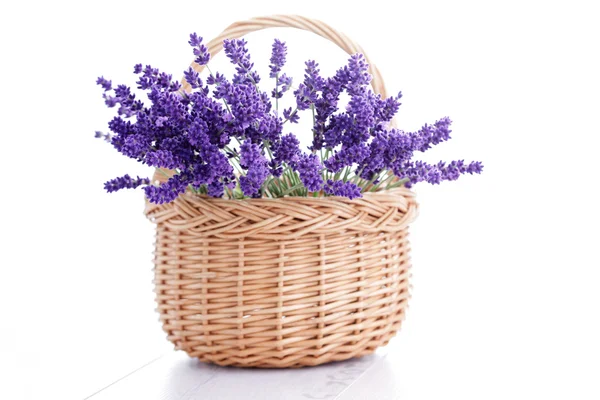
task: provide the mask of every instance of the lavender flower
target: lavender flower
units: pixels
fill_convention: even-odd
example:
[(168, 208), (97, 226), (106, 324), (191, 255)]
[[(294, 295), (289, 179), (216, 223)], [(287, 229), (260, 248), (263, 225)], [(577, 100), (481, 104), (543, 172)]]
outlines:
[(319, 64), (312, 60), (310, 60), (305, 63), (306, 69), (305, 67), (304, 85), (312, 91), (315, 92), (322, 90), (325, 83), (324, 79), (320, 75)]
[(363, 144), (358, 144), (343, 148), (334, 155), (324, 162), (325, 167), (331, 172), (339, 172), (342, 168), (351, 166), (354, 164), (361, 164), (370, 155), (369, 148)]
[(278, 141), (282, 130), (282, 124), (280, 119), (271, 114), (268, 114), (259, 119), (245, 130), (245, 136), (254, 143), (261, 144), (265, 142), (274, 143)]
[(400, 91), (396, 97), (392, 96), (384, 100), (378, 99), (378, 103), (375, 109), (375, 115), (379, 121), (390, 122), (397, 113), (401, 104), (399, 101), (402, 97), (402, 93)]
[[(149, 166), (171, 170), (175, 174), (165, 183), (153, 185), (146, 179), (125, 176), (106, 182), (105, 187), (108, 192), (142, 186), (148, 199), (155, 203), (171, 202), (190, 187), (194, 190), (214, 197), (231, 196), (259, 197), (264, 195), (274, 197), (311, 192), (357, 199), (365, 187), (372, 184), (376, 188), (385, 181), (406, 183), (408, 187), (420, 182), (436, 184), (467, 174), (480, 174), (483, 167), (480, 162), (466, 163), (462, 160), (432, 164), (414, 159), (414, 155), (450, 139), (450, 119), (445, 117), (414, 132), (406, 132), (388, 126), (399, 110), (401, 94), (385, 99), (373, 93), (369, 86), (371, 79), (365, 57), (356, 53), (331, 77), (322, 77), (316, 61), (306, 61), (304, 78), (293, 93), (296, 106), (287, 108), (279, 115), (279, 101), (291, 88), (292, 78), (283, 73), (288, 50), (284, 41), (274, 40), (268, 74), (277, 80), (270, 94), (257, 88), (260, 77), (256, 72), (244, 39), (224, 40), (225, 54), (235, 66), (236, 74), (230, 79), (219, 73), (211, 74), (204, 82), (193, 68), (186, 69), (184, 77), (192, 91), (188, 93), (181, 92), (181, 84), (170, 75), (148, 65), (136, 64), (132, 70), (137, 76), (137, 88), (146, 92), (148, 102), (139, 100), (128, 85), (116, 85), (102, 76), (95, 81), (103, 90), (102, 96), (107, 107), (115, 107), (118, 115), (108, 122), (109, 133), (96, 132), (96, 136), (109, 142), (121, 153)], [(313, 119), (311, 153), (305, 153), (294, 133), (282, 134), (285, 122), (297, 123), (301, 112), (310, 109)], [(201, 37), (194, 33), (189, 38), (197, 64), (205, 65), (211, 56)], [(349, 102), (342, 110), (339, 105), (341, 96), (348, 96)], [(242, 143), (238, 151), (232, 143)], [(357, 177), (347, 182), (348, 175)]]
[(344, 134), (352, 129), (353, 125), (351, 117), (346, 114), (332, 115), (328, 124), (324, 126), (319, 134), (319, 141), (318, 145), (313, 142), (313, 149), (317, 150), (324, 146), (333, 149), (342, 143), (342, 139)]
[(261, 154), (259, 146), (246, 140), (240, 147), (240, 163), (243, 168), (247, 169), (247, 172), (245, 176), (240, 177), (240, 183), (243, 193), (247, 196), (255, 196), (259, 194), (262, 185), (269, 173), (268, 162), (265, 157)]
[(364, 93), (371, 80), (371, 76), (368, 72), (368, 65), (363, 54), (358, 53), (351, 56), (347, 69), (343, 71), (347, 74), (343, 79), (347, 81), (347, 89), (349, 94), (352, 95)]
[(145, 162), (147, 165), (159, 168), (165, 168), (170, 169), (183, 168), (183, 164), (172, 152), (165, 150), (159, 150), (155, 151), (150, 151), (145, 154)]
[(114, 117), (108, 124), (109, 129), (116, 134), (124, 136), (134, 133), (134, 128), (133, 124), (129, 121), (124, 120), (120, 117)]
[(441, 180), (455, 180), (459, 178), (459, 176), (466, 173), (471, 174), (478, 174), (482, 172), (483, 167), (480, 162), (472, 162), (465, 166), (464, 160), (460, 160), (456, 161), (452, 161), (447, 165), (443, 162), (438, 163), (437, 167), (441, 174)]
[(198, 73), (191, 67), (190, 66), (188, 70), (184, 72), (184, 77), (186, 81), (190, 84), (190, 86), (194, 89), (202, 87), (202, 81)]
[(195, 62), (200, 65), (206, 65), (210, 59), (210, 55), (206, 46), (202, 42), (203, 38), (199, 36), (195, 33), (190, 34), (190, 39), (188, 43), (194, 48), (193, 52), (196, 57)]
[(347, 146), (355, 145), (366, 142), (370, 136), (370, 131), (374, 125), (375, 121), (373, 108), (367, 99), (363, 96), (358, 96), (358, 95), (351, 98), (347, 108), (347, 113), (352, 122), (350, 129), (347, 129), (345, 133), (342, 137), (342, 143)]
[(209, 196), (214, 197), (222, 197), (224, 193), (224, 186), (223, 182), (217, 181), (215, 181), (207, 185), (207, 192)]
[(111, 90), (112, 88), (112, 83), (111, 81), (106, 79), (103, 77), (98, 77), (96, 83), (99, 85), (103, 88), (105, 92)]
[(476, 161), (469, 163), (468, 166), (467, 165), (465, 172), (472, 175), (473, 174), (480, 174), (483, 170), (483, 165), (480, 161)]
[(223, 47), (226, 55), (234, 65), (241, 65), (245, 66), (246, 71), (251, 69), (253, 65), (250, 60), (250, 56), (246, 48), (247, 40), (243, 39), (225, 39), (223, 42)]
[(284, 93), (289, 90), (292, 84), (292, 78), (287, 76), (286, 74), (280, 74), (282, 67), (285, 65), (287, 50), (286, 44), (277, 39), (275, 39), (272, 50), (270, 69), (270, 78), (276, 78), (276, 85), (270, 96), (276, 99), (282, 98)]
[(292, 123), (298, 123), (299, 119), (299, 115), (297, 111), (298, 110), (292, 110), (291, 106), (290, 108), (286, 109), (283, 111), (283, 115), (286, 121), (290, 121)]
[(234, 77), (233, 82), (239, 84), (259, 84), (260, 78), (256, 72), (252, 71), (254, 64), (251, 62), (250, 55), (246, 47), (247, 41), (244, 39), (225, 39), (223, 43), (223, 47), (226, 55), (236, 67), (237, 74)]
[(115, 192), (122, 189), (127, 189), (136, 188), (142, 185), (148, 185), (150, 182), (148, 178), (141, 178), (138, 176), (135, 180), (126, 174), (126, 175), (107, 181), (104, 185), (105, 190), (110, 193)]
[(318, 99), (318, 92), (321, 90), (324, 83), (323, 79), (319, 75), (318, 64), (314, 61), (310, 60), (305, 63), (306, 66), (304, 80), (299, 86), (297, 90), (293, 93), (296, 98), (297, 109), (304, 110), (308, 109), (311, 105), (316, 103)]
[[(142, 69), (140, 64), (135, 66), (135, 71), (140, 71), (137, 73), (141, 75), (136, 83), (138, 84), (138, 88), (143, 90), (152, 89), (159, 91), (169, 91), (173, 92), (179, 90), (180, 87), (178, 82), (174, 82), (171, 75), (159, 71), (159, 70), (148, 65)], [(125, 90), (129, 88), (123, 87)]]
[(149, 185), (144, 188), (145, 193), (148, 199), (153, 203), (158, 204), (169, 203), (176, 199), (180, 194), (184, 193), (189, 183), (185, 176), (181, 174), (172, 177), (166, 182), (158, 186)]
[(322, 167), (321, 163), (315, 154), (305, 155), (307, 154), (302, 154), (297, 164), (297, 171), (299, 172), (301, 181), (308, 190), (314, 192), (321, 190), (323, 184), (323, 180), (321, 174)]
[(274, 148), (275, 149), (274, 154), (275, 160), (280, 163), (285, 163), (293, 165), (298, 161), (301, 153), (300, 146), (299, 148), (300, 142), (293, 133), (289, 133), (289, 134), (282, 136), (280, 142), (275, 145)]
[(407, 162), (403, 165), (401, 170), (394, 170), (394, 172), (397, 176), (408, 179), (408, 181), (405, 185), (409, 187), (419, 182), (425, 181), (431, 184), (439, 184), (442, 180), (442, 176), (441, 172), (437, 166), (431, 165), (421, 161), (416, 161), (414, 162)]
[(207, 183), (211, 183), (219, 179), (223, 179), (232, 181), (234, 178), (233, 168), (225, 154), (217, 150), (215, 146), (210, 149), (212, 150), (205, 159), (206, 164), (209, 165), (212, 173), (212, 179)]
[[(367, 181), (373, 180), (383, 171), (385, 167), (389, 168), (390, 163), (386, 163), (386, 151), (391, 147), (387, 135), (383, 132), (378, 132), (368, 145), (368, 155), (364, 157), (363, 161), (357, 165), (357, 170), (361, 171), (360, 176)], [(397, 160), (393, 159), (390, 161), (394, 162)]]
[(271, 72), (270, 73), (270, 78), (275, 78), (281, 70), (281, 68), (285, 65), (287, 52), (287, 47), (285, 43), (275, 38), (272, 48), (272, 55), (270, 59), (271, 63), (269, 67)]
[(401, 171), (393, 171), (399, 176), (409, 179), (406, 186), (410, 187), (416, 183), (425, 181), (431, 184), (438, 184), (444, 181), (452, 181), (457, 179), (462, 175), (466, 173), (473, 174), (478, 174), (482, 172), (483, 167), (480, 162), (472, 162), (466, 165), (462, 159), (458, 161), (453, 161), (448, 164), (440, 162), (436, 165), (431, 165), (422, 161), (406, 162)]
[(148, 137), (142, 134), (137, 133), (126, 136), (122, 141), (118, 140), (113, 140), (113, 144), (120, 152), (128, 157), (133, 158), (138, 160), (142, 160), (145, 154), (151, 147), (151, 143)]
[(445, 117), (435, 122), (433, 126), (425, 124), (418, 132), (410, 134), (416, 144), (413, 149), (423, 152), (431, 148), (432, 145), (436, 145), (442, 142), (449, 140), (451, 131), (449, 127), (452, 122), (449, 117)]
[(110, 143), (112, 142), (113, 135), (112, 135), (109, 133), (104, 133), (100, 131), (96, 131), (95, 134), (95, 138), (99, 138), (102, 139), (107, 142)]
[(255, 122), (259, 122), (260, 119), (266, 117), (266, 108), (262, 99), (255, 86), (251, 84), (235, 84), (226, 83), (219, 85), (214, 97), (222, 99), (229, 105), (231, 114), (234, 118), (232, 122), (238, 129), (243, 130), (249, 127)]
[(345, 197), (351, 199), (362, 197), (360, 188), (356, 184), (351, 182), (337, 181), (328, 180), (324, 188), (325, 193), (329, 195)]

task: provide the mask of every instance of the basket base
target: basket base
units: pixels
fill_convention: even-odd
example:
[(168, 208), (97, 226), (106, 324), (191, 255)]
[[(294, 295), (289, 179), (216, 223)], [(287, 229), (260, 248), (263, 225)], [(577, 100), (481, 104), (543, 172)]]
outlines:
[(380, 347), (386, 346), (397, 333), (404, 318), (404, 310), (399, 313), (397, 322), (384, 334), (368, 335), (365, 331), (358, 334), (363, 338), (355, 343), (346, 343), (336, 346), (324, 346), (319, 349), (310, 350), (305, 349), (300, 353), (296, 352), (294, 348), (288, 348), (284, 350), (261, 350), (257, 355), (247, 355), (249, 349), (239, 348), (207, 352), (204, 346), (196, 350), (192, 343), (183, 341), (178, 338), (169, 335), (168, 339), (175, 344), (175, 350), (180, 350), (186, 352), (191, 357), (203, 362), (216, 365), (243, 368), (253, 368), (272, 369), (309, 367), (361, 357), (372, 354)]

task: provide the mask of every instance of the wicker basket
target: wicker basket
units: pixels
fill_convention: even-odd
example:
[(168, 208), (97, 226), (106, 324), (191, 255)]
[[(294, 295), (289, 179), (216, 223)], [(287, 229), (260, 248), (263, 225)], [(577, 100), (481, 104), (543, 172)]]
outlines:
[[(218, 199), (186, 193), (171, 203), (159, 205), (146, 202), (146, 214), (156, 225), (155, 281), (159, 314), (168, 338), (176, 347), (201, 360), (221, 365), (274, 368), (308, 366), (365, 355), (386, 344), (397, 332), (403, 319), (409, 296), (409, 248), (407, 226), (416, 217), (417, 207), (413, 192), (403, 188), (365, 194), (362, 199), (297, 197), (239, 200)], [(249, 32), (269, 27), (289, 26), (312, 31), (333, 41), (349, 53), (363, 52), (359, 46), (323, 23), (296, 16), (274, 16), (233, 24), (207, 46), (212, 55), (221, 50), (223, 38), (240, 37)], [(381, 78), (371, 63), (375, 91), (385, 94)]]

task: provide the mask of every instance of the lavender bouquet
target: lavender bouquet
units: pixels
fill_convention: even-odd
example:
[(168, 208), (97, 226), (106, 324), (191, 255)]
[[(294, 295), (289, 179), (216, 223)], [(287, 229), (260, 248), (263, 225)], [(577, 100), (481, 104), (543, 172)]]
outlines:
[[(96, 81), (104, 90), (103, 96), (107, 107), (117, 107), (118, 115), (108, 123), (109, 133), (96, 132), (96, 136), (107, 140), (122, 154), (161, 171), (168, 179), (162, 183), (127, 175), (110, 180), (103, 185), (108, 192), (141, 186), (150, 202), (169, 203), (187, 190), (204, 195), (234, 199), (293, 196), (343, 196), (351, 199), (361, 197), (364, 192), (384, 190), (402, 186), (409, 187), (421, 181), (437, 184), (445, 180), (455, 180), (462, 174), (481, 173), (481, 162), (454, 161), (431, 164), (413, 159), (416, 152), (423, 152), (450, 138), (450, 119), (445, 117), (414, 132), (406, 132), (392, 127), (390, 123), (399, 109), (401, 94), (383, 99), (369, 88), (371, 78), (364, 55), (356, 54), (330, 78), (321, 77), (316, 61), (307, 61), (303, 82), (294, 87), (292, 79), (283, 72), (287, 51), (286, 44), (276, 39), (273, 45), (269, 76), (273, 81), (270, 94), (259, 89), (260, 77), (255, 70), (244, 39), (224, 40), (224, 52), (237, 71), (231, 80), (219, 73), (211, 73), (204, 81), (191, 66), (183, 75), (192, 89), (189, 93), (169, 75), (149, 66), (136, 65), (133, 72), (138, 75), (137, 88), (147, 92), (150, 106), (138, 100), (129, 87), (120, 85), (113, 89), (111, 81), (101, 77)], [(304, 151), (292, 129), (301, 115), (312, 119), (312, 144)], [(199, 65), (206, 65), (211, 57), (200, 36), (191, 33), (189, 42)], [(295, 98), (295, 107), (280, 110), (279, 101), (289, 91)], [(340, 111), (340, 97), (344, 92), (350, 97), (346, 107)]]

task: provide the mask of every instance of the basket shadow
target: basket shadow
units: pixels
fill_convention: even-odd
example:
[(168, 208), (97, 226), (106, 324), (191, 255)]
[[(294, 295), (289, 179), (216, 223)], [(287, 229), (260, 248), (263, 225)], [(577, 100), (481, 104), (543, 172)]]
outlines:
[(164, 382), (163, 392), (171, 395), (173, 399), (190, 400), (197, 400), (210, 398), (229, 399), (246, 398), (259, 399), (334, 399), (356, 382), (371, 368), (389, 368), (389, 364), (385, 362), (385, 354), (378, 353), (367, 356), (310, 367), (291, 369), (268, 369), (225, 367), (204, 363), (194, 359), (179, 357), (173, 364)]

